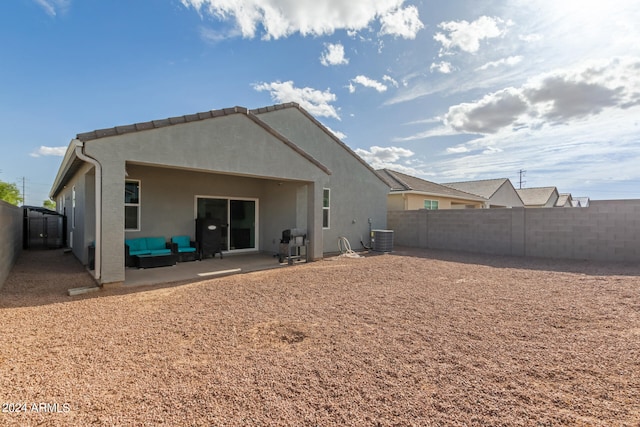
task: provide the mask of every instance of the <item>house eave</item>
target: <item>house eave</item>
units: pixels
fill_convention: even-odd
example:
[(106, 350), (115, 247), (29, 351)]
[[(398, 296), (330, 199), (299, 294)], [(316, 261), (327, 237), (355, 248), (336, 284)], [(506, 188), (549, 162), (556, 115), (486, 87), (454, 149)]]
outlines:
[(424, 196), (439, 197), (454, 200), (474, 202), (481, 203), (487, 202), (488, 200), (480, 197), (474, 198), (475, 197), (463, 198), (451, 195), (440, 193), (419, 191), (415, 190), (391, 190), (389, 195), (398, 194), (407, 195), (405, 194)]
[(69, 144), (62, 162), (49, 193), (50, 199), (55, 199), (69, 180), (84, 163), (84, 162), (77, 157), (76, 152), (76, 147), (82, 145), (82, 142), (74, 139)]

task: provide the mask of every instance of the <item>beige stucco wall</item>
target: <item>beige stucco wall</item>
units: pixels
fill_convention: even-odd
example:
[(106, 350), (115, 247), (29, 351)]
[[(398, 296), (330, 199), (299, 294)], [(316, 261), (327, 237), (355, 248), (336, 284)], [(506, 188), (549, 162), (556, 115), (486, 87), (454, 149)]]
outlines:
[(490, 204), (493, 207), (505, 207), (509, 208), (516, 207), (522, 207), (523, 205), (522, 201), (519, 197), (513, 186), (509, 182), (505, 182), (492, 196), (490, 199)]
[(405, 210), (405, 199), (403, 195), (404, 194), (397, 194), (391, 193), (388, 195), (387, 202), (387, 207), (388, 211), (395, 210)]
[(474, 206), (474, 208), (483, 208), (483, 202), (467, 201), (458, 199), (454, 199), (435, 196), (406, 193), (394, 194), (392, 193), (388, 195), (387, 206), (389, 210), (411, 210), (424, 209), (424, 200), (433, 200), (438, 201), (438, 210), (459, 209), (465, 209), (469, 206)]

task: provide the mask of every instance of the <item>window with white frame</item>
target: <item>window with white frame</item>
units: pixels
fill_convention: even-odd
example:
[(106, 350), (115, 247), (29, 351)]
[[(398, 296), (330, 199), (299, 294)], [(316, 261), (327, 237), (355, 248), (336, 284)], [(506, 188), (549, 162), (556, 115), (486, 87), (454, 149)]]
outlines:
[(329, 229), (330, 227), (330, 189), (324, 188), (323, 191), (323, 228), (325, 229)]
[(125, 231), (140, 231), (140, 180), (126, 180), (125, 185), (124, 205), (125, 213)]
[(71, 220), (72, 224), (72, 228), (75, 228), (76, 218), (76, 188), (74, 185), (72, 188), (72, 216)]
[(424, 209), (435, 210), (439, 209), (438, 208), (439, 202), (436, 200), (431, 200), (425, 199), (424, 202)]

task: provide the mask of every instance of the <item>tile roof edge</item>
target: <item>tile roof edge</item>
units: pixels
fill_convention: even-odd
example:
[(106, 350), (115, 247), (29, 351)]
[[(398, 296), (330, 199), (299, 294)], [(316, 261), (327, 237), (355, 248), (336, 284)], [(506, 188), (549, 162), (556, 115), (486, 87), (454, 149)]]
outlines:
[(169, 117), (164, 119), (160, 119), (130, 124), (95, 130), (77, 134), (76, 139), (85, 142), (106, 137), (115, 136), (131, 133), (138, 132), (191, 122), (205, 120), (218, 117), (235, 114), (247, 114), (249, 110), (246, 107), (236, 106), (235, 107), (213, 110), (178, 116)]
[(409, 191), (414, 190), (414, 188), (410, 186), (407, 182), (401, 179), (398, 175), (399, 172), (386, 168), (382, 170), (389, 176), (403, 187), (405, 189), (400, 191)]
[[(470, 196), (468, 200), (484, 201), (488, 201), (488, 199), (480, 195), (461, 190), (431, 181), (426, 180), (418, 177), (410, 177), (439, 186), (444, 187), (459, 193)], [(428, 193), (421, 190), (414, 189), (414, 188), (400, 180), (399, 178), (395, 178), (401, 183), (403, 184), (408, 188), (405, 190), (399, 190), (402, 191), (409, 192), (413, 191), (419, 193)], [(442, 193), (435, 193), (435, 192), (431, 194), (438, 195), (448, 197), (458, 198), (463, 199), (459, 194), (459, 196)], [(393, 173), (397, 177), (397, 174), (409, 176), (410, 175), (384, 168), (383, 170)]]

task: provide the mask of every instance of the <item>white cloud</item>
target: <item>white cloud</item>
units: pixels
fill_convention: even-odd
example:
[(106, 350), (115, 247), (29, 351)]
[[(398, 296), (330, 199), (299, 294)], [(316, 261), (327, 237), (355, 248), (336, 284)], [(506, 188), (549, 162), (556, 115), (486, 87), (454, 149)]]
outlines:
[(387, 35), (399, 36), (408, 39), (415, 39), (417, 33), (424, 28), (424, 24), (420, 21), (417, 7), (413, 6), (409, 6), (403, 9), (399, 8), (383, 15), (382, 15), (380, 19), (382, 26), (380, 33), (383, 35)]
[(64, 156), (67, 149), (65, 146), (55, 147), (40, 146), (37, 150), (29, 154), (31, 157), (52, 156)]
[[(357, 83), (365, 87), (373, 88), (379, 92), (383, 92), (387, 90), (387, 86), (373, 79), (371, 79), (363, 75), (357, 75), (351, 82)], [(355, 90), (355, 87), (352, 91), (350, 86), (350, 91), (352, 94)]]
[(204, 27), (200, 27), (200, 35), (201, 39), (208, 43), (212, 44), (216, 44), (225, 40), (232, 38), (241, 36), (241, 33), (235, 29), (228, 31), (223, 32)]
[(331, 103), (335, 102), (338, 98), (330, 90), (322, 91), (307, 87), (303, 88), (296, 88), (293, 81), (277, 82), (255, 84), (253, 87), (256, 91), (269, 91), (272, 100), (278, 103), (296, 102), (311, 114), (315, 116), (326, 117), (331, 117), (340, 120), (337, 110)]
[(535, 34), (520, 35), (518, 39), (527, 43), (531, 43), (539, 41), (543, 39), (543, 37), (541, 34), (537, 34), (533, 33)]
[(349, 63), (349, 59), (345, 58), (344, 46), (340, 43), (334, 44), (329, 43), (325, 44), (325, 50), (322, 54), (320, 58), (321, 64), (325, 66), (336, 65), (344, 65)]
[[(393, 142), (404, 142), (417, 140), (430, 138), (435, 137), (450, 136), (459, 135), (459, 133), (448, 126), (441, 125), (435, 128), (431, 129), (406, 137), (399, 137), (393, 138)], [(440, 122), (443, 120), (440, 118), (432, 119), (426, 121), (430, 122)]]
[(463, 145), (459, 145), (459, 146), (452, 147), (448, 147), (446, 150), (447, 153), (453, 154), (457, 154), (466, 153), (470, 151), (467, 147)]
[(383, 76), (383, 81), (389, 82), (392, 85), (397, 88), (399, 85), (397, 81), (390, 76), (386, 75)]
[(359, 148), (354, 151), (375, 169), (380, 169), (387, 168), (410, 174), (417, 175), (423, 174), (423, 173), (408, 165), (411, 164), (410, 158), (416, 154), (410, 150), (404, 148), (391, 146), (389, 147), (371, 146), (369, 150), (361, 149)]
[(448, 112), (444, 118), (445, 124), (456, 131), (463, 133), (495, 133), (503, 127), (513, 124), (519, 116), (527, 111), (528, 105), (521, 93), (517, 89), (509, 88), (485, 96), (481, 100), (471, 103), (463, 103), (450, 107)]
[[(519, 169), (528, 169), (527, 182), (528, 187), (555, 185), (564, 192), (581, 193), (588, 187), (587, 181), (592, 180), (599, 183), (623, 180), (640, 181), (640, 171), (637, 166), (640, 161), (638, 146), (637, 125), (631, 122), (621, 110), (607, 110), (599, 120), (587, 120), (567, 126), (550, 126), (533, 131), (525, 129), (521, 132), (508, 132), (482, 136), (447, 150), (450, 156), (433, 164), (434, 171), (444, 182), (471, 179), (495, 178), (500, 176), (514, 177)], [(611, 123), (616, 123), (616, 139), (611, 139)], [(597, 195), (586, 193), (593, 197)]]
[(53, 17), (57, 16), (59, 13), (63, 13), (67, 11), (71, 4), (71, 0), (34, 0), (36, 4), (42, 7), (47, 14)]
[(606, 61), (585, 63), (572, 69), (558, 70), (537, 76), (518, 88), (508, 88), (488, 94), (478, 101), (451, 106), (443, 118), (444, 124), (457, 132), (466, 133), (490, 134), (513, 127), (538, 128), (545, 125), (564, 124), (596, 115), (609, 108), (625, 110), (640, 104), (640, 58), (616, 58)]
[(432, 63), (430, 67), (430, 71), (432, 72), (436, 71), (443, 74), (448, 74), (452, 72), (453, 71), (453, 67), (451, 63), (446, 61), (442, 61), (439, 63)]
[(185, 7), (192, 7), (200, 13), (204, 11), (220, 21), (234, 21), (244, 37), (249, 38), (255, 37), (259, 27), (264, 30), (263, 39), (278, 39), (296, 33), (315, 36), (328, 35), (342, 29), (352, 34), (356, 31), (368, 28), (372, 22), (378, 21), (381, 27), (380, 34), (409, 38), (415, 38), (415, 34), (424, 26), (418, 16), (418, 10), (414, 6), (402, 7), (405, 0), (352, 0), (348, 2), (341, 0), (296, 0), (180, 0)]
[(512, 56), (495, 61), (487, 62), (476, 70), (486, 70), (490, 68), (494, 68), (499, 67), (504, 65), (511, 66), (517, 65), (519, 63), (523, 60), (523, 56), (520, 55), (516, 56)]
[(493, 38), (500, 37), (506, 33), (506, 28), (513, 23), (506, 22), (499, 18), (483, 16), (470, 23), (464, 20), (460, 21), (456, 21), (442, 22), (437, 26), (445, 32), (439, 32), (434, 35), (434, 39), (442, 44), (441, 55), (450, 53), (455, 48), (468, 53), (474, 53), (478, 51), (480, 47), (480, 41)]
[(327, 126), (323, 124), (324, 127), (332, 133), (339, 139), (341, 140), (345, 140), (347, 137), (347, 135), (342, 132), (334, 130)]

